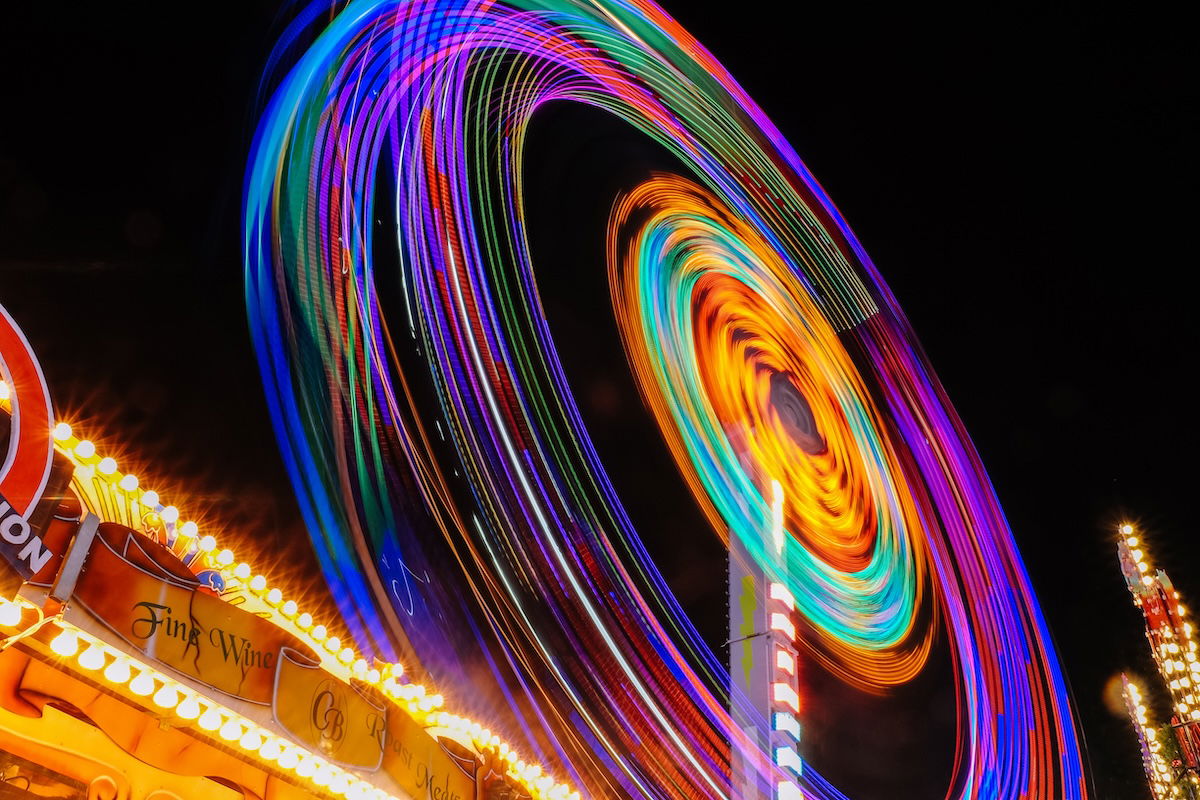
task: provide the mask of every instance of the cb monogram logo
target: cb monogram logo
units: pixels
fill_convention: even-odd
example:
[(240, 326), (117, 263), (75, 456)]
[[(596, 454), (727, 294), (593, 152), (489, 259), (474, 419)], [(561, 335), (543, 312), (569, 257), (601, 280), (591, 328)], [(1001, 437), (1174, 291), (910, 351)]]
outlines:
[(318, 732), (322, 745), (334, 748), (345, 738), (345, 698), (330, 686), (330, 681), (325, 681), (314, 696), (311, 711), (311, 719), (314, 729)]

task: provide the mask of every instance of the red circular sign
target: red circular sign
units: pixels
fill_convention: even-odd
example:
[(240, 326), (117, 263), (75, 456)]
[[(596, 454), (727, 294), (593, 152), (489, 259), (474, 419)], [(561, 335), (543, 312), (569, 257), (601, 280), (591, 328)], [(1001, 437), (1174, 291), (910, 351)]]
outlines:
[(7, 452), (0, 470), (0, 495), (19, 515), (26, 516), (40, 500), (49, 476), (53, 455), (53, 443), (51, 437), (52, 412), (48, 389), (40, 366), (24, 335), (4, 308), (0, 305), (0, 371), (11, 390), (12, 420)]

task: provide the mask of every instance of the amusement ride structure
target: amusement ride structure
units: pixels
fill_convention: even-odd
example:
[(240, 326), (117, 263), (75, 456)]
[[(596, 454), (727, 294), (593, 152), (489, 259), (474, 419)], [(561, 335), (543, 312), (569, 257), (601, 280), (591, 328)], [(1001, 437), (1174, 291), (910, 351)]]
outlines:
[[(880, 703), (923, 681), (941, 681), (951, 710), (940, 797), (1077, 799), (1088, 796), (1076, 724), (1055, 650), (1006, 520), (977, 453), (889, 288), (838, 210), (767, 116), (707, 50), (651, 0), (319, 0), (299, 11), (269, 58), (244, 187), (244, 259), (250, 325), (275, 434), (336, 609), (303, 610), (266, 571), (270, 553), (243, 560), (55, 415), (35, 360), (18, 332), (3, 343), (9, 457), (2, 471), (4, 553), (13, 572), (0, 611), (0, 746), (18, 754), (22, 778), (113, 797), (540, 798), (705, 798), (838, 800), (848, 796), (822, 760), (848, 732), (827, 724), (818, 740), (806, 728), (832, 701), (814, 685)], [(728, 642), (704, 636), (652, 554), (652, 534), (624, 502), (568, 379), (567, 348), (538, 288), (548, 265), (530, 241), (534, 187), (525, 181), (531, 123), (569, 104), (609, 117), (663, 156), (610, 198), (605, 234), (576, 243), (606, 257), (606, 317), (657, 438), (638, 445), (662, 448), (703, 529), (691, 532), (728, 550)]]
[(1170, 723), (1161, 725), (1153, 721), (1143, 689), (1122, 673), (1123, 698), (1138, 739), (1145, 771), (1155, 800), (1175, 798), (1196, 798), (1200, 795), (1200, 651), (1192, 636), (1193, 630), (1186, 608), (1166, 572), (1153, 567), (1145, 551), (1146, 545), (1133, 525), (1125, 523), (1120, 526), (1117, 545), (1118, 561), (1134, 603), (1143, 613), (1150, 650), (1171, 705)]

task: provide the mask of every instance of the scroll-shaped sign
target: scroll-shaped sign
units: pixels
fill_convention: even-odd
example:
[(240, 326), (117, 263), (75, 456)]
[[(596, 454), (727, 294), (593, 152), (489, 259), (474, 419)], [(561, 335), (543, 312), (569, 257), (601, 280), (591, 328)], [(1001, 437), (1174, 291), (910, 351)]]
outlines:
[(318, 662), (284, 649), (279, 663), (274, 712), (277, 721), (293, 736), (330, 761), (341, 766), (376, 771), (382, 763), (387, 714), (384, 705), (322, 669)]
[(10, 391), (11, 427), (3, 462), (0, 466), (0, 553), (22, 577), (27, 579), (40, 570), (51, 559), (51, 554), (26, 518), (41, 499), (51, 472), (54, 452), (51, 434), (52, 411), (48, 390), (42, 371), (25, 337), (6, 310), (0, 305), (0, 372)]
[(296, 637), (269, 621), (229, 604), (204, 587), (170, 550), (115, 522), (100, 524), (96, 539), (74, 590), (75, 601), (147, 657), (222, 692), (260, 705), (272, 704), (276, 675), (283, 650), (290, 650), (294, 657), (316, 662), (317, 656)]

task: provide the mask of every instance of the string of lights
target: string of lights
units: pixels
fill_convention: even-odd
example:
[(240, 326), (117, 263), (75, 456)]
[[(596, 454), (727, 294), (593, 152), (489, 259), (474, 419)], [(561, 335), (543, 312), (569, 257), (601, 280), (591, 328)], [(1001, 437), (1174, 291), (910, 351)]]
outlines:
[[(73, 462), (72, 487), (89, 508), (101, 513), (106, 521), (122, 523), (165, 544), (201, 578), (208, 573), (222, 597), (298, 636), (320, 656), (322, 668), (348, 682), (352, 678), (369, 684), (424, 727), (448, 730), (507, 768), (507, 776), (540, 800), (578, 800), (580, 794), (535, 763), (527, 763), (509, 743), (478, 721), (446, 711), (444, 697), (408, 680), (400, 664), (369, 663), (289, 598), (229, 550), (221, 548), (212, 534), (202, 534), (196, 521), (182, 521), (179, 508), (164, 504), (157, 491), (141, 489), (137, 475), (121, 472), (114, 457), (102, 455), (92, 440), (77, 438), (70, 424), (59, 420), (51, 430), (55, 448)], [(109, 687), (124, 687), (132, 697), (152, 701), (154, 709), (172, 712), (201, 732), (212, 734), (339, 797), (351, 800), (380, 800), (393, 797), (273, 730), (230, 709), (205, 694), (58, 617), (44, 617), (40, 608), (23, 598), (0, 598), (0, 630), (6, 637), (0, 649), (37, 634), (59, 658), (74, 658), (80, 667), (100, 677)], [(0, 410), (11, 412), (9, 386), (0, 380)]]

